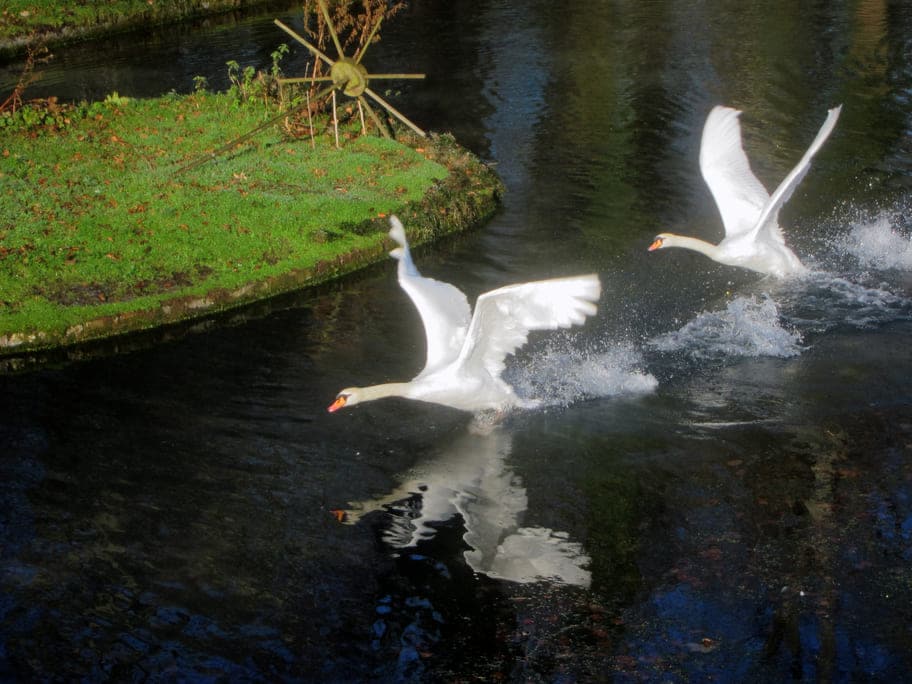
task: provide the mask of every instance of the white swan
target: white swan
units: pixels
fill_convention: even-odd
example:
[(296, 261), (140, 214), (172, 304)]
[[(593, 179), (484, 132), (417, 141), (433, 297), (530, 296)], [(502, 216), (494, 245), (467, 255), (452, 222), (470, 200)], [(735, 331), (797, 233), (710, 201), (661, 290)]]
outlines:
[(800, 161), (770, 196), (752, 171), (742, 145), (738, 110), (721, 106), (714, 107), (707, 118), (703, 133), (699, 160), (702, 174), (717, 204), (725, 229), (725, 238), (717, 246), (696, 238), (667, 233), (657, 234), (648, 251), (671, 247), (691, 249), (723, 264), (747, 268), (761, 273), (783, 277), (807, 271), (796, 255), (786, 246), (778, 220), (778, 213), (810, 168), (811, 159), (834, 129), (841, 110), (841, 105), (830, 110), (816, 137)]
[(583, 323), (586, 317), (594, 314), (601, 289), (600, 281), (595, 274), (511, 285), (479, 295), (473, 316), (466, 296), (453, 285), (421, 276), (412, 260), (402, 223), (393, 215), (389, 234), (400, 246), (389, 253), (398, 260), (398, 281), (417, 307), (425, 329), (427, 344), (426, 367), (411, 381), (343, 389), (328, 408), (330, 412), (367, 401), (394, 396), (436, 403), (472, 412), (535, 406), (534, 402), (522, 401), (500, 376), (505, 366), (505, 357), (524, 344), (530, 331), (568, 327)]

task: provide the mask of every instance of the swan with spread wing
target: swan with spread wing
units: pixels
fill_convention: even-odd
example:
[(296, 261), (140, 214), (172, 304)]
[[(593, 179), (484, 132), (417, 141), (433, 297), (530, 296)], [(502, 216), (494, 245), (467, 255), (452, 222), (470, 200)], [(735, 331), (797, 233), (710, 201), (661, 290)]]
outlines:
[(423, 370), (411, 381), (343, 389), (328, 409), (331, 413), (347, 406), (387, 397), (401, 397), (440, 404), (471, 412), (534, 407), (536, 402), (520, 398), (501, 377), (506, 357), (525, 344), (531, 331), (565, 328), (581, 324), (595, 312), (601, 289), (599, 278), (593, 274), (509, 285), (480, 295), (472, 313), (466, 296), (453, 285), (421, 276), (412, 259), (404, 228), (399, 220), (393, 215), (389, 235), (399, 246), (390, 253), (398, 262), (398, 281), (418, 310), (426, 333), (427, 357)]
[(830, 110), (817, 135), (800, 161), (770, 196), (753, 173), (742, 145), (738, 110), (722, 106), (715, 106), (708, 116), (703, 131), (699, 161), (701, 172), (712, 194), (720, 212), (725, 231), (724, 239), (717, 245), (696, 238), (669, 233), (661, 233), (655, 237), (648, 251), (672, 247), (684, 248), (699, 252), (719, 263), (746, 268), (765, 274), (782, 277), (804, 273), (806, 268), (786, 244), (778, 219), (779, 212), (809, 170), (812, 159), (835, 128), (841, 109), (841, 105)]

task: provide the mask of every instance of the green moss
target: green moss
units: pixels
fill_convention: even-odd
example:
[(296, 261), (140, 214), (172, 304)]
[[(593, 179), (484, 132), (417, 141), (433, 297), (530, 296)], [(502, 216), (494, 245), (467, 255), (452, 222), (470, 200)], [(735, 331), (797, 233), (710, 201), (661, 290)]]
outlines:
[(326, 279), (384, 257), (388, 213), (399, 213), (417, 241), (472, 224), (491, 211), (500, 186), (491, 172), (447, 137), (401, 142), (350, 133), (339, 150), (328, 136), (289, 138), (280, 127), (268, 128), (243, 145), (185, 172), (180, 169), (256, 127), (275, 112), (239, 104), (235, 98), (200, 91), (190, 96), (137, 101), (113, 97), (103, 103), (54, 109), (51, 118), (31, 123), (23, 112), (0, 114), (0, 353), (73, 342), (206, 313)]

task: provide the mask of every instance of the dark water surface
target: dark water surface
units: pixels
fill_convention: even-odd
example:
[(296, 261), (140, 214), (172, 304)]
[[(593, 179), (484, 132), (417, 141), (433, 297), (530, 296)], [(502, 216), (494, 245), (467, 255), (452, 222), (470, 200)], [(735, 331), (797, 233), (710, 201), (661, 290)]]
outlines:
[[(595, 270), (605, 285), (598, 316), (574, 334), (537, 335), (507, 370), (514, 384), (547, 400), (545, 410), (516, 414), (486, 435), (469, 430), (470, 417), (439, 407), (388, 399), (331, 415), (324, 412), (339, 387), (409, 378), (422, 366), (423, 334), (389, 263), (317, 293), (292, 296), (192, 335), (119, 344), (124, 351), (0, 377), (0, 680), (93, 681), (900, 681), (912, 670), (912, 202), (912, 12), (906, 2), (526, 2), (415, 1), (367, 54), (370, 69), (427, 72), (389, 96), (421, 126), (455, 136), (497, 167), (508, 188), (502, 211), (480, 230), (415, 255), (425, 274), (456, 283), (470, 295), (511, 282)], [(840, 123), (781, 216), (789, 242), (815, 272), (799, 282), (778, 283), (679, 251), (645, 252), (660, 229), (720, 239), (721, 223), (696, 165), (702, 121), (717, 102), (742, 108), (745, 145), (757, 175), (772, 188), (801, 156), (831, 106), (844, 104)], [(129, 36), (61, 52), (39, 87), (64, 97), (138, 96), (191, 88), (194, 74), (218, 86), (228, 58), (263, 67), (283, 37), (271, 23), (275, 15), (297, 22), (291, 10), (150, 36)], [(296, 51), (285, 71), (303, 70), (306, 56)]]

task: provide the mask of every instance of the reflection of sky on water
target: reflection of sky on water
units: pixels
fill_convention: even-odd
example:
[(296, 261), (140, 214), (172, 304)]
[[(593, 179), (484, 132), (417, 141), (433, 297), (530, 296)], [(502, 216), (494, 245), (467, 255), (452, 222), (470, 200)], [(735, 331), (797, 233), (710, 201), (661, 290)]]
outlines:
[[(667, 464), (662, 510), (643, 534), (653, 541), (638, 558), (650, 590), (643, 600), (630, 604), (621, 615), (625, 626), (620, 653), (636, 654), (636, 658), (616, 660), (621, 671), (635, 678), (662, 676), (676, 680), (780, 681), (785, 671), (799, 681), (837, 681), (857, 672), (876, 679), (893, 676), (902, 670), (909, 644), (909, 630), (889, 627), (889, 615), (906, 614), (902, 586), (907, 580), (906, 565), (912, 553), (912, 496), (908, 456), (890, 447), (896, 436), (889, 425), (908, 420), (908, 412), (900, 408), (852, 419), (839, 412), (831, 426), (818, 432), (801, 423), (772, 426), (715, 426), (707, 435), (700, 459), (694, 449), (686, 467)], [(827, 364), (832, 348), (819, 354), (815, 362)], [(865, 430), (859, 420), (874, 421)]]
[(464, 552), (464, 558), (471, 568), (490, 577), (518, 582), (553, 581), (586, 587), (592, 581), (587, 566), (589, 561), (580, 544), (569, 539), (566, 533), (546, 528), (522, 525), (522, 518), (528, 507), (528, 497), (520, 479), (506, 463), (512, 448), (512, 436), (506, 428), (496, 427), (482, 432), (473, 429), (454, 440), (439, 457), (416, 466), (406, 481), (389, 494), (353, 504), (347, 514), (350, 522), (356, 522), (368, 513), (384, 509), (388, 515), (384, 523), (383, 541), (394, 549), (421, 549), (421, 543), (435, 536), (435, 526), (460, 516), (465, 529), (463, 540), (471, 547)]
[(551, 68), (541, 34), (544, 30), (535, 23), (533, 14), (522, 6), (494, 3), (485, 10), (484, 27), (480, 39), (485, 47), (479, 71), (484, 74), (483, 92), (494, 109), (484, 122), (490, 142), (490, 156), (498, 161), (498, 173), (511, 190), (504, 198), (505, 203), (520, 207), (528, 202), (527, 193), (536, 133), (545, 107), (544, 94)]

